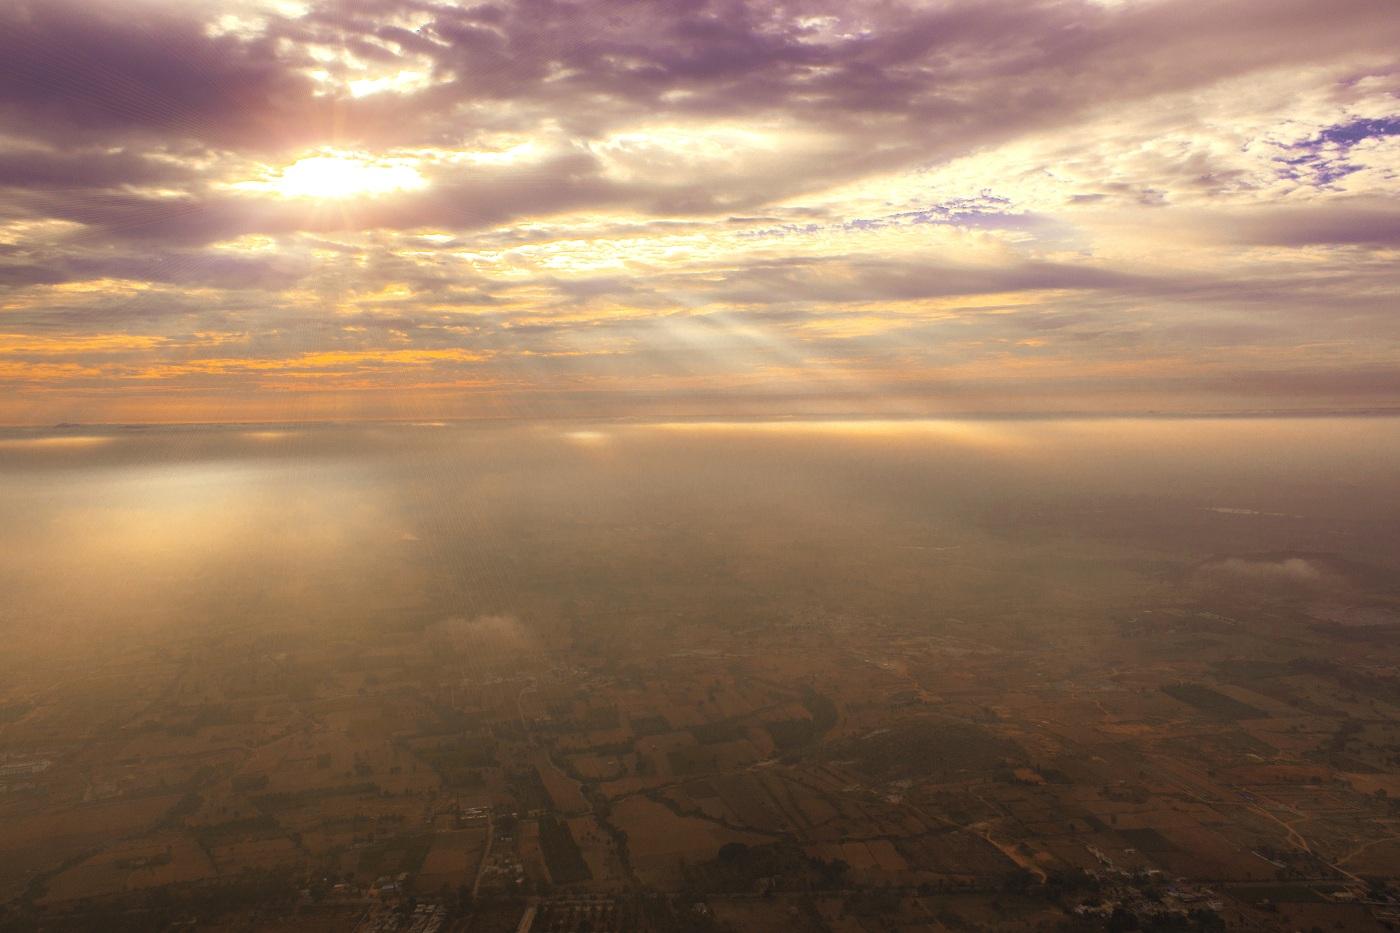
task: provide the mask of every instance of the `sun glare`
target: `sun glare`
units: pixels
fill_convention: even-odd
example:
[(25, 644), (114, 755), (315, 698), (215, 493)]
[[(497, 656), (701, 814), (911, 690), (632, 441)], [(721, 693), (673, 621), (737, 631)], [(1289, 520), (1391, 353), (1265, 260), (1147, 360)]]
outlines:
[(376, 196), (395, 192), (417, 190), (426, 186), (426, 181), (416, 169), (403, 161), (370, 159), (339, 154), (310, 156), (300, 159), (266, 181), (244, 184), (239, 187), (268, 190), (286, 198), (341, 199)]

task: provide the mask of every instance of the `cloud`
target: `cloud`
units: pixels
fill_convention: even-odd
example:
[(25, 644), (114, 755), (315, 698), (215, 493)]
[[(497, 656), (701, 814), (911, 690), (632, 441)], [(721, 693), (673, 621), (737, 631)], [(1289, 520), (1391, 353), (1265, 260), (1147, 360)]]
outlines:
[(1276, 595), (1304, 593), (1314, 595), (1325, 593), (1337, 594), (1351, 591), (1352, 583), (1337, 562), (1324, 558), (1297, 556), (1268, 556), (1264, 557), (1229, 557), (1209, 561), (1196, 568), (1196, 579), (1208, 585), (1234, 588), (1243, 587), (1268, 591)]
[(470, 657), (477, 657), (501, 654), (514, 654), (535, 649), (537, 640), (514, 615), (480, 615), (473, 618), (453, 617), (429, 625), (424, 631), (424, 637), (435, 651)]
[(1348, 199), (1322, 205), (1261, 211), (1234, 220), (1231, 224), (1240, 240), (1254, 244), (1293, 247), (1320, 245), (1359, 246), (1381, 248), (1394, 248), (1400, 245), (1400, 210), (1392, 203), (1383, 203), (1369, 199), (1354, 200)]
[(22, 125), (40, 139), (69, 144), (81, 141), (197, 139), (207, 143), (265, 142), (294, 128), (293, 115), (310, 104), (310, 83), (279, 58), (275, 43), (264, 37), (254, 41), (209, 36), (200, 21), (180, 11), (180, 5), (152, 2), (80, 3), (69, 0), (19, 0), (0, 11), (0, 111), (11, 125)]
[[(322, 0), (308, 3), (16, 0), (0, 13), (0, 330), (67, 341), (72, 351), (35, 360), (0, 348), (0, 390), (13, 389), (0, 417), (30, 420), (112, 404), (160, 418), (167, 405), (249, 411), (314, 392), (393, 390), (406, 406), (437, 392), (433, 407), (574, 406), (784, 404), (825, 394), (829, 407), (1074, 406), (1392, 405), (1400, 396), (1386, 366), (1400, 349), (1394, 314), (1397, 180), (1400, 176), (1400, 20), (1376, 2), (1291, 0), (1106, 4), (1075, 0), (748, 3), (527, 0), (469, 6), (418, 0)], [(306, 159), (314, 167), (394, 165), (423, 184), (318, 198), (273, 183)], [(158, 341), (97, 354), (91, 340), (116, 333)]]

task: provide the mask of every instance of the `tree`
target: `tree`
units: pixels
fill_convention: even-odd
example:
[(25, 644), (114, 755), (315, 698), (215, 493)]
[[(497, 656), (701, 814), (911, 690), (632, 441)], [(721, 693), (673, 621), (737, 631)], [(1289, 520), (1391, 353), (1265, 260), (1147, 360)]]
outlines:
[(729, 863), (733, 863), (740, 860), (749, 853), (749, 848), (746, 844), (738, 842), (730, 842), (721, 846), (718, 852), (718, 857), (721, 862)]

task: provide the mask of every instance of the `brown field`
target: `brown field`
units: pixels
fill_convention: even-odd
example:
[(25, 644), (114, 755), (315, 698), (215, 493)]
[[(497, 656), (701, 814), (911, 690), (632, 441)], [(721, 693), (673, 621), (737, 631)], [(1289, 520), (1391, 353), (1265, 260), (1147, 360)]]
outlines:
[(1400, 839), (1392, 838), (1352, 848), (1340, 861), (1342, 868), (1359, 875), (1383, 877), (1394, 873), (1400, 864)]
[(281, 836), (245, 839), (210, 847), (210, 853), (220, 874), (229, 874), (251, 869), (255, 870), (294, 865), (303, 861), (304, 855), (289, 838)]
[(968, 832), (953, 831), (945, 833), (901, 840), (895, 845), (898, 851), (912, 869), (942, 876), (960, 876), (993, 877), (1000, 876), (1014, 867), (1007, 857), (980, 837)]
[(516, 834), (516, 853), (528, 879), (537, 883), (546, 884), (551, 883), (551, 878), (539, 839), (539, 824), (533, 820), (523, 820), (518, 824)]
[(679, 880), (681, 866), (713, 859), (721, 846), (731, 841), (754, 845), (772, 841), (772, 837), (730, 830), (709, 821), (677, 816), (664, 806), (646, 798), (638, 796), (628, 798), (615, 806), (611, 821), (627, 834), (629, 852), (634, 869), (640, 879), (664, 888), (673, 885)]
[(791, 933), (837, 933), (829, 922), (820, 922), (804, 914), (794, 902), (785, 899), (763, 900), (749, 900), (713, 898), (708, 902), (716, 918), (741, 930), (782, 930)]
[(5, 879), (5, 886), (0, 895), (19, 893), (34, 866), (53, 865), (152, 826), (178, 801), (179, 797), (164, 796), (111, 801), (9, 820), (0, 836), (0, 879)]
[(420, 873), (414, 881), (415, 889), (423, 893), (434, 893), (445, 886), (454, 890), (460, 885), (471, 885), (484, 852), (486, 836), (485, 826), (435, 834)]
[(164, 834), (117, 845), (74, 866), (51, 879), (43, 901), (54, 902), (211, 878), (216, 874), (213, 864), (192, 838), (178, 834)]
[(625, 882), (625, 872), (618, 858), (611, 838), (599, 825), (592, 815), (569, 818), (567, 824), (571, 835), (579, 848), (596, 886), (609, 887)]
[(577, 782), (567, 776), (552, 763), (547, 752), (542, 751), (533, 756), (533, 763), (538, 775), (556, 810), (566, 814), (584, 813), (588, 811), (589, 806)]
[(635, 760), (634, 756), (600, 755), (575, 755), (569, 759), (569, 766), (585, 779), (592, 781), (607, 781), (617, 779), (628, 773)]

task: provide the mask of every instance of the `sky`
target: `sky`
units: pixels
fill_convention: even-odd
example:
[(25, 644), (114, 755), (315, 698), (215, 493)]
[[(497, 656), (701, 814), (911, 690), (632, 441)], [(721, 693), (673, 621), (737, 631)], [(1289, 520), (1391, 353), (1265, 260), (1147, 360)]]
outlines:
[(833, 413), (887, 417), (973, 412), (1364, 410), (1400, 405), (1400, 19), (1385, 0), (1024, 0), (835, 2), (298, 0), (0, 0), (0, 423), (183, 422), (374, 418), (766, 416)]

